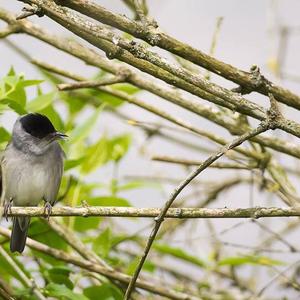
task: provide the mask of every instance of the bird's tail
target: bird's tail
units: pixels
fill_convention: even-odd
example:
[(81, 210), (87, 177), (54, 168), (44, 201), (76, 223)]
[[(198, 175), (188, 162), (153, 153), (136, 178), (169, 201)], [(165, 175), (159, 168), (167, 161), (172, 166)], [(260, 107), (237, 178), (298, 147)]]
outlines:
[(27, 235), (28, 229), (30, 222), (30, 217), (14, 217), (13, 220), (13, 225), (10, 243), (10, 248), (11, 252), (15, 252), (16, 251), (20, 253), (22, 253), (24, 249), (26, 242)]

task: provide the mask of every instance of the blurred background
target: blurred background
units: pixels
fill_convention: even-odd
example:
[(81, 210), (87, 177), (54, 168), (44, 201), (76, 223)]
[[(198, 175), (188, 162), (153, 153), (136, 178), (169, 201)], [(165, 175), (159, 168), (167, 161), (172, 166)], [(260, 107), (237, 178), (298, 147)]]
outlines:
[[(218, 22), (219, 24), (214, 56), (242, 70), (249, 70), (252, 65), (258, 65), (266, 77), (296, 93), (300, 93), (300, 56), (300, 2), (295, 0), (218, 1), (192, 0), (183, 1), (175, 0), (147, 0), (150, 15), (157, 21), (161, 29), (181, 41), (209, 53)], [(155, 161), (152, 156), (169, 156), (202, 161), (219, 148), (215, 144), (179, 129), (174, 130), (173, 125), (133, 105), (125, 104), (118, 107), (118, 115), (106, 109), (101, 113), (88, 138), (91, 144), (103, 135), (110, 139), (117, 136), (130, 136), (128, 151), (118, 163), (108, 162), (84, 177), (85, 182), (100, 184), (93, 192), (96, 197), (111, 197), (113, 181), (124, 187), (117, 191), (117, 196), (135, 207), (161, 207), (176, 186), (194, 167)], [(259, 291), (273, 279), (277, 278), (262, 294), (269, 299), (280, 299), (285, 296), (289, 299), (299, 299), (299, 292), (278, 278), (279, 272), (292, 266), (284, 275), (299, 282), (298, 272), (299, 252), (292, 252), (291, 248), (300, 249), (299, 233), (296, 226), (282, 235), (283, 241), (275, 240), (270, 246), (261, 244), (291, 223), (298, 223), (296, 218), (253, 219), (202, 219), (173, 223), (167, 219), (161, 231), (165, 233), (160, 244), (181, 249), (209, 265), (213, 265), (216, 259), (246, 257), (256, 254), (281, 263), (266, 265), (249, 260), (241, 264), (235, 261), (238, 278), (244, 279)], [(275, 194), (261, 190), (259, 185), (251, 184), (257, 174), (248, 170), (227, 170), (210, 168), (193, 181), (176, 200), (174, 206), (191, 207), (206, 203), (208, 207), (286, 206)], [(9, 36), (7, 40), (13, 43), (32, 57), (91, 78), (100, 72), (96, 69), (87, 65), (75, 58), (31, 37), (22, 34)], [(236, 289), (237, 300), (241, 292), (222, 277), (218, 277), (194, 264), (152, 250), (150, 257), (161, 260), (163, 264), (171, 266), (208, 285), (211, 289), (224, 288)], [(23, 73), (27, 79), (44, 79), (38, 69), (23, 57), (4, 40), (0, 40), (0, 77), (5, 76), (13, 65), (16, 74)], [(230, 140), (230, 134), (222, 128), (177, 107), (146, 91), (138, 91), (136, 95), (146, 102), (165, 109), (203, 129), (207, 129)], [(141, 219), (116, 218), (102, 220), (100, 229), (112, 228), (113, 232), (132, 236), (136, 235), (147, 238), (153, 224), (151, 220)], [(28, 19), (63, 37), (74, 35), (46, 17), (40, 18), (35, 16)], [(120, 0), (95, 1), (110, 10), (133, 18), (133, 12)], [(0, 117), (1, 125), (10, 132), (18, 114), (6, 110)], [(286, 155), (275, 153), (280, 164), (297, 171), (300, 162)], [(16, 1), (0, 0), (0, 6), (18, 15), (24, 5)], [(93, 108), (85, 107), (75, 119), (78, 125), (89, 119), (94, 112)], [(268, 107), (268, 98), (253, 92), (245, 97)], [(130, 241), (119, 247), (132, 254), (141, 253), (142, 249)], [(299, 122), (299, 112), (290, 108), (281, 107), (285, 115)], [(228, 88), (236, 87), (232, 83), (211, 74), (211, 80)], [(54, 106), (65, 121), (68, 113), (65, 105), (57, 101)], [(277, 131), (269, 133), (300, 145), (295, 137)], [(299, 192), (299, 173), (288, 177)], [(44, 93), (51, 92), (54, 86), (46, 81), (41, 85)], [(218, 195), (215, 188), (227, 181), (229, 186)], [(162, 281), (173, 281), (162, 271), (158, 271)], [(28, 87), (28, 100), (33, 98), (37, 90)], [(66, 176), (78, 176), (78, 169), (67, 171)], [(160, 54), (174, 60), (168, 53), (158, 50)], [(197, 72), (207, 75), (205, 70), (198, 68)], [(6, 221), (1, 222), (8, 227)]]

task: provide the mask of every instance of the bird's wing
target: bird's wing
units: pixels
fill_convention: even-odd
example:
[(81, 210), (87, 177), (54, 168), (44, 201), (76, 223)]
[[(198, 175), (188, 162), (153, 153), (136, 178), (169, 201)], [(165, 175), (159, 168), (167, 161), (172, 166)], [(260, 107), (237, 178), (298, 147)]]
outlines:
[(60, 147), (61, 146), (58, 146), (55, 152), (55, 161), (54, 163), (52, 159), (47, 161), (48, 165), (47, 167), (49, 179), (47, 181), (47, 186), (44, 197), (47, 202), (50, 202), (51, 205), (54, 205), (57, 199), (57, 196), (61, 181), (63, 173), (63, 153)]

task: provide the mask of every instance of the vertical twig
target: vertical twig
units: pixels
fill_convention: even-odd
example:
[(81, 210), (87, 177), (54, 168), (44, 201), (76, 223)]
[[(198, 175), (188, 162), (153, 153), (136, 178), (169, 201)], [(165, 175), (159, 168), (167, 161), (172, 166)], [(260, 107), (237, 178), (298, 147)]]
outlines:
[[(215, 29), (213, 35), (211, 44), (210, 48), (209, 53), (211, 56), (214, 56), (217, 42), (218, 40), (221, 27), (223, 21), (223, 17), (218, 17), (216, 21)], [(208, 69), (205, 77), (208, 80), (210, 80), (210, 72)]]

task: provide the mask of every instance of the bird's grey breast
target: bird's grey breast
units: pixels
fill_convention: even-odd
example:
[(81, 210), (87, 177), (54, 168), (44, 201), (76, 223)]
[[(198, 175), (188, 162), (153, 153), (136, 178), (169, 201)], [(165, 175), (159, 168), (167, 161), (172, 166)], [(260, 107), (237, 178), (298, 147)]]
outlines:
[(43, 198), (52, 203), (55, 201), (59, 187), (63, 169), (63, 153), (59, 145), (56, 142), (48, 151), (41, 155), (32, 155), (32, 153), (23, 152), (13, 146), (13, 144), (9, 145), (5, 151), (3, 165), (2, 169), (4, 182), (4, 190), (6, 200), (13, 199), (13, 204), (19, 206), (36, 206)]

